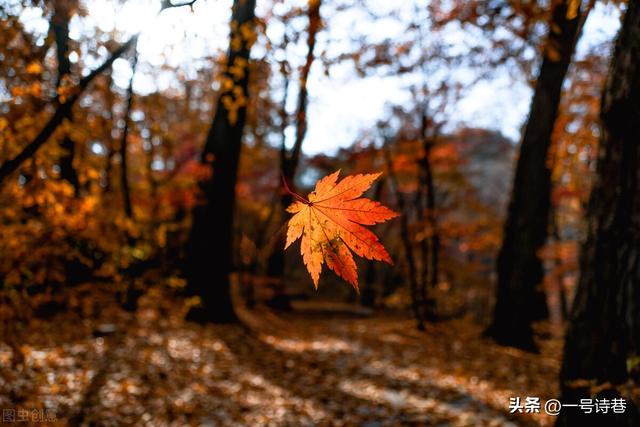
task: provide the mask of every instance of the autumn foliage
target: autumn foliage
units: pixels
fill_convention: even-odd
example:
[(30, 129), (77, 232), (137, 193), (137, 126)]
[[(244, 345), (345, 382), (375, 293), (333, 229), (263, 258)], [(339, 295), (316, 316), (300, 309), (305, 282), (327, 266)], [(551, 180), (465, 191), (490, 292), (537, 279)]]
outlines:
[[(0, 409), (13, 411), (52, 410), (62, 425), (424, 425), (550, 425), (557, 420), (540, 413), (508, 413), (511, 396), (557, 398), (571, 404), (595, 396), (628, 398), (630, 416), (597, 425), (640, 426), (638, 273), (640, 232), (639, 127), (640, 0), (404, 0), (229, 0), (0, 0)], [(557, 427), (592, 425), (563, 415)]]

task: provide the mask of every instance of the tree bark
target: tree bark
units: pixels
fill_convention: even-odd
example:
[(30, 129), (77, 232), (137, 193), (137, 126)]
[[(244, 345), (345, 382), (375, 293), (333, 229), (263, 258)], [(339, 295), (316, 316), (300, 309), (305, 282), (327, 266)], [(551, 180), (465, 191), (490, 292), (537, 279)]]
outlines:
[[(321, 26), (321, 17), (320, 12), (321, 0), (309, 0), (308, 18), (309, 22), (308, 27), (307, 52), (305, 62), (301, 70), (299, 80), (300, 86), (295, 117), (296, 131), (296, 137), (292, 148), (288, 153), (283, 138), (280, 160), (281, 175), (291, 190), (295, 192), (295, 177), (302, 150), (302, 146), (307, 130), (308, 79), (315, 57), (314, 53), (318, 31)], [(281, 282), (285, 271), (284, 244), (284, 234), (279, 240), (269, 258), (267, 268), (267, 275), (271, 278)], [(275, 308), (283, 310), (290, 309), (290, 302), (281, 283), (269, 305)], [(280, 199), (281, 218), (286, 218), (286, 209), (292, 202), (292, 196), (287, 192), (283, 192)]]
[(382, 148), (389, 178), (390, 187), (395, 196), (398, 209), (400, 213), (400, 235), (404, 250), (408, 269), (408, 277), (410, 289), (411, 306), (416, 322), (417, 329), (421, 331), (425, 330), (422, 306), (424, 302), (421, 298), (419, 293), (418, 278), (418, 272), (412, 245), (412, 241), (409, 228), (407, 203), (399, 188), (399, 183), (393, 165), (390, 148), (387, 141), (385, 141)]
[(528, 119), (521, 146), (502, 244), (497, 261), (497, 273), (498, 277), (496, 301), (492, 322), (487, 331), (498, 343), (533, 351), (538, 350), (533, 338), (532, 321), (544, 314), (546, 310), (544, 295), (539, 287), (543, 278), (543, 266), (538, 254), (546, 239), (548, 232), (548, 213), (550, 204), (551, 176), (546, 160), (560, 100), (562, 85), (572, 58), (580, 25), (580, 10), (573, 16), (568, 15), (568, 6), (571, 0), (564, 0), (556, 5), (553, 11), (544, 56), (539, 73)]
[[(281, 236), (277, 240), (267, 260), (266, 270), (266, 274), (270, 279), (269, 284), (273, 290), (273, 294), (266, 304), (274, 309), (282, 311), (291, 311), (291, 302), (283, 288), (284, 288), (283, 280), (285, 269), (285, 261), (283, 249), (284, 245), (284, 240)], [(286, 106), (288, 101), (290, 81), (290, 68), (286, 58), (280, 64), (280, 70), (283, 81), (283, 95), (279, 112), (280, 120), (279, 127), (281, 140), (280, 157), (280, 171), (283, 179), (287, 182), (285, 175), (286, 163), (288, 159), (286, 144), (286, 130), (289, 124), (289, 117)], [(275, 193), (274, 201), (269, 216), (276, 214), (281, 221), (285, 217), (286, 207), (288, 206), (286, 197), (287, 193), (284, 196), (282, 186), (278, 186)], [(285, 52), (289, 42), (286, 23), (285, 21), (284, 35), (283, 42), (281, 46)], [(289, 185), (293, 185), (293, 178), (288, 178)]]
[(438, 285), (439, 275), (440, 234), (439, 233), (437, 217), (435, 212), (436, 208), (435, 193), (435, 185), (433, 176), (433, 172), (430, 160), (430, 151), (436, 141), (432, 140), (425, 143), (425, 168), (426, 178), (427, 200), (427, 209), (429, 221), (431, 229), (431, 255), (430, 278), (430, 284), (432, 288)]
[[(582, 398), (613, 398), (621, 396), (629, 400), (629, 390), (637, 390), (640, 382), (640, 367), (637, 360), (640, 350), (640, 98), (640, 0), (631, 0), (618, 37), (602, 99), (601, 116), (601, 130), (596, 181), (590, 199), (587, 212), (588, 236), (582, 247), (580, 263), (581, 273), (566, 338), (561, 380), (563, 402), (576, 403)], [(563, 426), (602, 425), (613, 426), (640, 426), (640, 413), (637, 401), (628, 400), (625, 414), (611, 414), (600, 418), (563, 408), (558, 425)]]
[[(555, 269), (562, 269), (562, 251), (560, 247), (562, 240), (558, 224), (558, 220), (556, 216), (556, 208), (551, 208), (549, 215), (550, 220), (551, 235), (556, 245), (556, 250), (554, 254), (553, 261)], [(560, 313), (562, 321), (566, 321), (568, 318), (569, 308), (569, 304), (564, 284), (565, 275), (563, 272), (559, 272), (556, 281), (559, 302), (560, 304)]]
[(429, 121), (426, 105), (421, 114), (421, 124), (420, 135), (424, 152), (422, 158), (418, 160), (419, 173), (417, 199), (416, 207), (419, 221), (423, 223), (423, 229), (430, 231), (428, 238), (423, 238), (420, 244), (422, 257), (422, 265), (420, 285), (420, 293), (424, 312), (423, 317), (427, 320), (436, 320), (436, 301), (433, 296), (433, 292), (438, 282), (440, 241), (436, 213), (435, 186), (431, 161), (431, 151), (437, 139), (439, 130), (436, 125), (432, 137), (428, 136)]
[(187, 291), (200, 297), (202, 306), (190, 312), (189, 318), (196, 321), (233, 322), (236, 317), (231, 299), (229, 275), (233, 267), (233, 218), (235, 203), (235, 194), (242, 135), (246, 117), (246, 99), (248, 95), (250, 49), (254, 35), (254, 18), (255, 0), (235, 0), (233, 6), (229, 47), (226, 68), (223, 78), (225, 83), (231, 83), (230, 88), (222, 91), (202, 155), (201, 161), (212, 168), (212, 177), (200, 183), (204, 201), (193, 209), (193, 221), (187, 249)]
[[(360, 298), (360, 304), (365, 307), (374, 308), (376, 301), (376, 290), (374, 286), (376, 277), (376, 266), (374, 261), (367, 261), (367, 266), (364, 279), (364, 285), (362, 288)], [(380, 200), (382, 196), (385, 180), (380, 180), (375, 183), (373, 200)]]
[(109, 111), (108, 120), (104, 125), (106, 131), (103, 137), (106, 143), (107, 154), (106, 155), (104, 170), (104, 181), (102, 181), (104, 185), (103, 192), (105, 194), (110, 194), (112, 187), (112, 165), (115, 152), (113, 133), (114, 119), (115, 115), (114, 113), (115, 95), (111, 89), (112, 83), (112, 79), (111, 75), (107, 75), (108, 83), (106, 84), (107, 90), (105, 94), (105, 108)]
[(128, 175), (128, 157), (127, 153), (128, 147), (128, 138), (131, 122), (131, 114), (133, 103), (133, 82), (138, 62), (137, 45), (134, 45), (134, 49), (133, 58), (131, 64), (132, 73), (127, 90), (126, 107), (124, 119), (124, 126), (120, 146), (120, 184), (123, 200), (123, 204), (125, 215), (129, 218), (133, 218), (133, 213)]
[[(71, 15), (71, 2), (64, 0), (56, 0), (54, 3), (54, 12), (51, 19), (51, 26), (55, 36), (56, 46), (56, 53), (58, 65), (58, 74), (55, 88), (59, 88), (63, 81), (64, 77), (70, 75), (71, 69), (71, 64), (68, 57), (69, 47), (69, 22)], [(77, 197), (79, 194), (79, 184), (78, 175), (73, 163), (75, 155), (75, 144), (68, 134), (66, 134), (60, 144), (63, 153), (59, 160), (60, 173), (60, 177), (70, 183), (74, 188)], [(64, 119), (71, 121), (73, 120), (72, 110), (70, 109)]]

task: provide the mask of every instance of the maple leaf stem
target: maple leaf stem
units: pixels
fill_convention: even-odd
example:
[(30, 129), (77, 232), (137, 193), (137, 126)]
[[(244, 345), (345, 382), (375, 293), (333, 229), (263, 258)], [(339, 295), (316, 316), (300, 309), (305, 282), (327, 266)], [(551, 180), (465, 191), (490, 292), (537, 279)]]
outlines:
[(311, 203), (310, 201), (290, 190), (290, 189), (284, 176), (281, 171), (281, 176), (284, 188), (286, 192), (296, 198), (303, 203), (310, 205)]

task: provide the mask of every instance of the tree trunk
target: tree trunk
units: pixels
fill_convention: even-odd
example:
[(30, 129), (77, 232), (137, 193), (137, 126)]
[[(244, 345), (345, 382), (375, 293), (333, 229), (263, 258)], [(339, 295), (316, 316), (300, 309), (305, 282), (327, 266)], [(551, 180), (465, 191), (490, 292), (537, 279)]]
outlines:
[(128, 138), (131, 122), (131, 114), (133, 103), (133, 82), (138, 62), (137, 45), (134, 45), (133, 50), (134, 48), (132, 63), (131, 62), (132, 73), (127, 91), (126, 106), (124, 121), (124, 126), (120, 146), (120, 185), (123, 199), (123, 203), (125, 215), (129, 218), (133, 218), (133, 213), (128, 175), (128, 157), (127, 153), (128, 149)]
[[(64, 78), (70, 74), (71, 66), (68, 56), (69, 46), (69, 22), (71, 15), (71, 3), (65, 0), (56, 0), (54, 3), (54, 12), (51, 19), (51, 26), (55, 36), (58, 67), (58, 74), (56, 84), (56, 88), (60, 88)], [(75, 143), (66, 133), (60, 145), (63, 150), (63, 153), (59, 160), (60, 173), (60, 177), (70, 183), (74, 188), (77, 197), (79, 194), (79, 184), (77, 172), (73, 164), (75, 153)], [(68, 109), (64, 118), (69, 121), (73, 121), (72, 110)]]
[(216, 111), (202, 155), (202, 161), (212, 167), (212, 177), (200, 183), (204, 201), (193, 209), (193, 221), (187, 249), (187, 291), (200, 297), (202, 306), (190, 312), (189, 318), (196, 321), (234, 322), (236, 318), (231, 299), (229, 275), (233, 267), (233, 218), (235, 203), (235, 193), (242, 135), (246, 117), (246, 99), (248, 95), (250, 49), (255, 36), (254, 21), (255, 0), (235, 0), (233, 6), (229, 49), (224, 80), (232, 84), (230, 89), (224, 89), (219, 98)]
[[(283, 280), (285, 269), (285, 258), (282, 249), (284, 246), (284, 240), (283, 236), (279, 236), (267, 260), (266, 270), (266, 274), (269, 279), (269, 284), (273, 290), (273, 294), (266, 304), (274, 309), (282, 311), (291, 311), (291, 302), (285, 292)], [(289, 124), (289, 117), (286, 106), (289, 94), (290, 78), (290, 71), (289, 66), (285, 58), (280, 65), (281, 74), (284, 80), (282, 101), (279, 113), (280, 119), (280, 134), (281, 138), (280, 161), (280, 171), (284, 180), (291, 186), (293, 185), (293, 178), (287, 176), (287, 166), (288, 158), (286, 146), (286, 130)], [(282, 221), (285, 217), (286, 208), (291, 204), (291, 199), (287, 197), (288, 193), (283, 194), (282, 186), (277, 186), (274, 203), (269, 215), (278, 214), (278, 219)], [(285, 52), (289, 41), (286, 24), (285, 24), (282, 48)]]
[[(427, 194), (427, 169), (430, 169), (429, 155), (426, 151), (422, 158), (418, 159), (418, 176), (417, 189), (415, 197), (414, 206), (417, 221), (420, 225), (423, 235), (419, 242), (420, 266), (417, 282), (419, 299), (421, 301), (420, 308), (423, 312), (422, 317), (429, 320), (433, 320), (434, 308), (434, 301), (429, 290), (430, 250), (430, 237), (425, 236), (429, 226), (427, 216), (428, 214), (426, 206)], [(422, 125), (421, 136), (423, 139), (423, 147), (426, 148), (426, 128), (427, 122), (426, 115), (422, 113)]]
[(390, 148), (386, 140), (382, 147), (391, 189), (395, 196), (398, 209), (400, 213), (400, 237), (403, 244), (408, 270), (408, 277), (410, 289), (411, 307), (417, 323), (417, 329), (421, 331), (425, 330), (423, 314), (423, 300), (420, 298), (418, 282), (418, 275), (409, 227), (407, 204), (404, 197), (399, 188), (399, 183), (393, 165)]
[(109, 113), (108, 118), (104, 125), (106, 131), (103, 137), (106, 143), (107, 154), (106, 155), (104, 170), (104, 180), (102, 181), (104, 185), (103, 192), (105, 194), (110, 194), (112, 187), (112, 168), (113, 158), (115, 154), (114, 140), (113, 135), (114, 120), (115, 114), (114, 115), (115, 94), (111, 89), (112, 83), (112, 79), (111, 75), (107, 75), (108, 81), (106, 85), (107, 90), (105, 96), (105, 103)]
[(426, 178), (427, 200), (427, 209), (429, 221), (431, 229), (431, 240), (430, 238), (431, 250), (430, 283), (432, 288), (437, 286), (439, 278), (439, 263), (440, 241), (440, 237), (437, 218), (435, 211), (436, 207), (435, 194), (435, 185), (433, 177), (433, 173), (430, 160), (430, 152), (435, 141), (431, 140), (425, 144), (425, 166)]
[(439, 270), (439, 261), (440, 239), (438, 230), (436, 213), (435, 186), (431, 161), (431, 151), (438, 136), (438, 127), (435, 128), (432, 136), (428, 137), (429, 121), (425, 106), (421, 115), (421, 134), (424, 156), (418, 161), (419, 171), (419, 177), (416, 208), (418, 209), (418, 220), (423, 223), (423, 229), (429, 231), (429, 237), (421, 240), (422, 266), (420, 285), (420, 292), (423, 303), (424, 319), (431, 320), (436, 320), (436, 301), (433, 295), (438, 282)]
[[(562, 241), (558, 224), (558, 220), (556, 217), (556, 209), (552, 208), (550, 211), (550, 221), (551, 235), (556, 245), (556, 249), (553, 257), (554, 269), (559, 270), (563, 268), (562, 261), (562, 251), (560, 246)], [(560, 304), (560, 314), (562, 322), (568, 320), (569, 304), (567, 296), (567, 292), (564, 285), (565, 275), (562, 271), (559, 271), (556, 281), (559, 304)]]
[[(307, 131), (308, 77), (315, 57), (314, 52), (317, 34), (321, 26), (321, 17), (320, 12), (321, 0), (310, 0), (308, 12), (309, 23), (308, 28), (307, 53), (305, 62), (301, 70), (299, 79), (300, 85), (297, 107), (295, 118), (296, 122), (296, 136), (294, 144), (291, 150), (287, 152), (283, 138), (280, 160), (280, 167), (282, 176), (291, 190), (295, 192), (295, 177), (301, 154), (303, 142)], [(284, 245), (284, 234), (279, 240), (269, 258), (267, 268), (267, 274), (275, 283), (279, 282), (275, 290), (275, 295), (269, 303), (271, 307), (283, 310), (290, 310), (290, 301), (284, 290), (282, 279), (284, 274), (285, 264), (284, 253), (282, 249)], [(292, 196), (287, 192), (283, 192), (280, 201), (281, 218), (286, 218), (285, 210), (292, 202)]]
[(521, 146), (502, 244), (497, 261), (497, 273), (498, 277), (496, 301), (492, 323), (486, 332), (499, 343), (532, 351), (536, 350), (531, 323), (546, 312), (546, 304), (544, 294), (539, 287), (543, 278), (543, 266), (538, 254), (547, 237), (551, 182), (550, 170), (547, 164), (547, 156), (560, 99), (563, 82), (572, 58), (580, 24), (579, 9), (574, 17), (568, 16), (568, 5), (571, 0), (565, 0), (555, 6), (549, 27), (549, 33), (544, 56), (536, 85), (529, 116)]
[(609, 414), (606, 420), (563, 408), (558, 424), (562, 426), (602, 425), (613, 426), (640, 426), (638, 402), (628, 401), (631, 389), (638, 390), (640, 379), (639, 355), (640, 351), (640, 92), (640, 0), (630, 0), (617, 41), (602, 99), (601, 130), (596, 181), (591, 195), (587, 212), (588, 235), (581, 252), (581, 273), (566, 338), (564, 359), (561, 377), (563, 402), (576, 403), (582, 398), (615, 398), (621, 396), (628, 399), (625, 414)]
[[(364, 279), (364, 285), (362, 288), (360, 298), (360, 304), (365, 307), (372, 308), (375, 306), (376, 298), (376, 291), (374, 286), (376, 277), (376, 266), (374, 261), (367, 261), (367, 266)], [(381, 198), (384, 187), (384, 180), (378, 180), (375, 186), (373, 200), (380, 200)]]

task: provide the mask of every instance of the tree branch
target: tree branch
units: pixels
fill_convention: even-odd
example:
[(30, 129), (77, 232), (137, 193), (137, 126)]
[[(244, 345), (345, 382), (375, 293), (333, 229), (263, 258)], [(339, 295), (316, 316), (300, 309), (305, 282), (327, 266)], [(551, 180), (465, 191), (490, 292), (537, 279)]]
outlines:
[(99, 75), (111, 66), (115, 60), (122, 56), (137, 40), (138, 35), (134, 35), (125, 43), (115, 50), (103, 64), (81, 79), (73, 94), (63, 103), (59, 105), (54, 114), (49, 120), (41, 131), (20, 153), (0, 166), (0, 184), (2, 184), (7, 177), (16, 170), (28, 159), (33, 156), (36, 152), (49, 138), (63, 121), (70, 113), (73, 106), (90, 83)]
[[(37, 136), (17, 155), (0, 166), (0, 186), (8, 176), (15, 171), (28, 159), (33, 156), (55, 131), (58, 127), (70, 113), (74, 104), (92, 81), (99, 75), (111, 66), (115, 60), (119, 58), (137, 41), (139, 34), (136, 34), (114, 51), (104, 63), (89, 74), (81, 79), (74, 92), (64, 103), (60, 103), (55, 112)], [(193, 5), (198, 0), (191, 0), (186, 2), (175, 4), (168, 0), (163, 0), (161, 6), (159, 13), (167, 9)]]
[(175, 4), (173, 3), (169, 0), (163, 0), (161, 6), (159, 13), (167, 9), (173, 8), (177, 8), (187, 6), (191, 6), (198, 0), (191, 0), (186, 2)]

